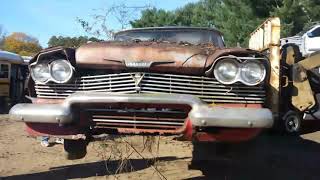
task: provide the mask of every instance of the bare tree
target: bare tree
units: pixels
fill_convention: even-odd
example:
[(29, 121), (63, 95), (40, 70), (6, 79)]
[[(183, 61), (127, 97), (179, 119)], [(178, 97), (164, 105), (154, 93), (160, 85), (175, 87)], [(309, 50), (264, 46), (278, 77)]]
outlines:
[(0, 50), (2, 48), (6, 34), (6, 32), (3, 26), (1, 24), (0, 27)]
[(110, 40), (113, 36), (116, 30), (120, 30), (119, 29), (115, 29), (109, 25), (112, 18), (114, 18), (120, 26), (120, 29), (124, 29), (129, 27), (130, 25), (130, 21), (132, 21), (138, 17), (141, 11), (148, 9), (152, 7), (150, 4), (146, 4), (141, 6), (132, 6), (128, 5), (124, 2), (119, 2), (121, 3), (114, 4), (108, 8), (94, 9), (95, 14), (90, 17), (89, 21), (78, 17), (77, 20), (85, 31), (90, 34), (99, 37), (105, 37)]

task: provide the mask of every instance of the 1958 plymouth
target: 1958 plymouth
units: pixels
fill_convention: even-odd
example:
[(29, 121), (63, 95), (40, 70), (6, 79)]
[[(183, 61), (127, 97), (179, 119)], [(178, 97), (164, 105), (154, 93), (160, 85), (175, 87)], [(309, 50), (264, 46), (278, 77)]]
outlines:
[(271, 111), (266, 105), (270, 68), (269, 59), (257, 51), (241, 48), (226, 48), (221, 33), (215, 29), (209, 28), (169, 27), (151, 28), (135, 29), (118, 32), (112, 41), (104, 42), (88, 43), (76, 49), (60, 47), (54, 47), (43, 50), (32, 59), (29, 66), (31, 77), (28, 82), (29, 97), (33, 103), (15, 105), (10, 112), (12, 119), (26, 123), (28, 132), (35, 136), (44, 136), (61, 137), (65, 139), (65, 149), (70, 158), (82, 158), (86, 153), (86, 147), (89, 140), (93, 137), (104, 134), (173, 135), (182, 135), (186, 140), (213, 142), (237, 142), (249, 140), (254, 137), (265, 128), (270, 128), (273, 124), (273, 117)]

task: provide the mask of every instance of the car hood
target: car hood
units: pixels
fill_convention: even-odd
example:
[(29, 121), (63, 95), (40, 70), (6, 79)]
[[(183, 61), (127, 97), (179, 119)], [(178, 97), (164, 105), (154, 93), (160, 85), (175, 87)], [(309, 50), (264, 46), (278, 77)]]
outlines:
[(224, 49), (220, 49), (210, 44), (202, 45), (193, 45), (180, 43), (158, 42), (101, 42), (97, 43), (89, 43), (84, 45), (77, 49), (76, 54), (76, 63), (79, 68), (109, 69), (113, 71), (136, 70), (142, 70), (154, 72), (163, 72), (170, 73), (168, 72), (183, 74), (195, 74), (204, 73), (205, 70), (210, 68), (216, 58), (224, 54), (241, 53), (248, 53), (250, 50), (238, 48)]

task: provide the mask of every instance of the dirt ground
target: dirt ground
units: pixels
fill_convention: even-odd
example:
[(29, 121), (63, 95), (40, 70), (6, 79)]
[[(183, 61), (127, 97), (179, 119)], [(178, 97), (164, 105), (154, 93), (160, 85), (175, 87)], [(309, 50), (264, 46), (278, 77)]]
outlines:
[[(292, 137), (277, 135), (273, 135), (266, 133), (262, 135), (254, 141), (229, 147), (229, 152), (222, 157), (218, 157), (214, 156), (209, 158), (210, 160), (198, 167), (201, 170), (193, 170), (188, 167), (192, 158), (192, 143), (177, 141), (169, 137), (155, 138), (152, 151), (145, 149), (143, 145), (143, 137), (133, 137), (125, 138), (124, 142), (119, 145), (124, 153), (119, 155), (118, 149), (111, 141), (90, 143), (88, 149), (88, 154), (84, 159), (71, 161), (64, 158), (63, 149), (62, 145), (57, 144), (47, 148), (41, 147), (39, 141), (30, 137), (23, 131), (24, 127), (22, 123), (11, 122), (7, 120), (7, 116), (0, 116), (0, 180), (33, 179), (118, 179), (220, 179), (224, 180), (235, 179), (242, 179), (246, 180), (251, 179), (320, 179), (320, 132), (317, 132), (314, 124), (312, 130), (299, 137)], [(110, 157), (110, 154), (118, 155), (123, 158)], [(133, 146), (128, 147), (128, 140)], [(122, 170), (118, 167), (124, 167)], [(158, 159), (154, 159), (157, 155)]]

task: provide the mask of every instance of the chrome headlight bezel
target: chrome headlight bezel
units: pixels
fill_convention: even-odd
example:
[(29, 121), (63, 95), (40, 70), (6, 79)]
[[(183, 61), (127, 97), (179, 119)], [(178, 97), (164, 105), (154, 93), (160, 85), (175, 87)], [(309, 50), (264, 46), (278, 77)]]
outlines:
[[(260, 62), (255, 60), (246, 60), (242, 65), (240, 73), (241, 79), (242, 80), (241, 82), (246, 85), (250, 86), (254, 86), (260, 84), (263, 80), (264, 82), (264, 80), (266, 76), (266, 71), (267, 71), (263, 63)], [(253, 64), (257, 65), (260, 70), (261, 71), (259, 77), (260, 75), (259, 79), (258, 79), (253, 82), (249, 82), (246, 78), (248, 78), (249, 77), (245, 77), (244, 72), (245, 74), (245, 69), (247, 68), (249, 64)]]
[[(255, 86), (261, 83), (265, 80), (267, 72), (265, 65), (261, 60), (264, 58), (253, 58), (245, 57), (225, 56), (227, 57), (222, 57), (216, 60), (213, 71), (214, 75), (215, 78), (221, 83), (227, 85), (233, 84), (237, 82), (240, 82), (246, 85), (251, 86)], [(218, 68), (224, 64), (222, 63), (231, 63), (229, 62), (235, 63), (238, 68), (238, 69), (237, 73), (233, 79), (229, 81), (225, 81), (225, 79), (221, 78), (221, 74), (219, 74)], [(250, 82), (245, 75), (246, 70), (245, 69), (251, 64), (257, 65), (256, 67), (260, 68), (260, 78), (254, 81), (255, 82)]]
[[(50, 70), (50, 69), (47, 63), (37, 63), (39, 64), (30, 65), (30, 72), (32, 79), (36, 82), (43, 84), (48, 82), (51, 77)], [(40, 73), (36, 71), (38, 71), (39, 70), (35, 68), (41, 68), (45, 71), (47, 71), (47, 77), (43, 79), (39, 79), (36, 74), (36, 73)]]
[[(69, 61), (62, 59), (58, 59), (60, 60), (56, 60), (51, 62), (49, 68), (50, 66), (50, 74), (53, 82), (60, 83), (64, 83), (69, 82), (73, 75), (73, 67), (70, 63)], [(54, 66), (60, 63), (61, 63), (62, 63), (67, 66), (69, 72), (67, 76), (62, 80), (58, 80), (56, 76), (55, 78), (54, 72), (55, 74), (54, 70)]]
[[(62, 59), (58, 59), (56, 60), (45, 62), (39, 62), (41, 63), (36, 62), (32, 63), (29, 67), (31, 76), (33, 80), (37, 83), (42, 84), (46, 84), (49, 82), (53, 82), (58, 83), (60, 84), (69, 82), (72, 78), (74, 74), (74, 68), (69, 61)], [(58, 80), (52, 75), (53, 73), (52, 67), (57, 63), (60, 63), (58, 62), (62, 62), (66, 64), (70, 71), (70, 74), (65, 78), (67, 79), (62, 80)], [(49, 75), (47, 79), (46, 77), (46, 80), (40, 80), (34, 75), (35, 73), (35, 68), (40, 65), (42, 65), (46, 67), (48, 71)]]
[[(215, 64), (214, 73), (215, 78), (220, 82), (223, 84), (228, 84), (226, 85), (232, 84), (238, 81), (238, 79), (240, 67), (239, 68), (240, 64), (238, 62), (233, 59), (229, 58), (224, 58), (226, 59), (222, 59)], [(229, 79), (228, 81), (226, 77), (221, 77), (223, 76), (220, 71), (219, 68), (223, 67), (224, 64), (225, 66), (224, 68), (226, 68), (226, 64), (230, 65), (229, 66), (229, 67), (233, 65), (236, 70), (235, 74), (233, 75), (234, 77)], [(225, 76), (227, 74), (227, 70), (226, 72)]]

